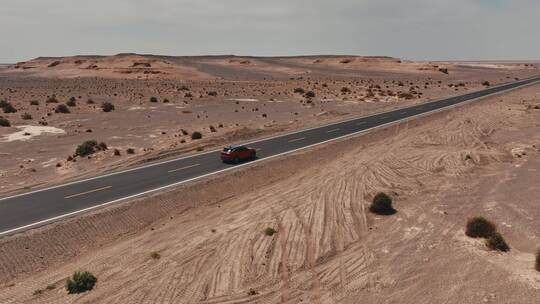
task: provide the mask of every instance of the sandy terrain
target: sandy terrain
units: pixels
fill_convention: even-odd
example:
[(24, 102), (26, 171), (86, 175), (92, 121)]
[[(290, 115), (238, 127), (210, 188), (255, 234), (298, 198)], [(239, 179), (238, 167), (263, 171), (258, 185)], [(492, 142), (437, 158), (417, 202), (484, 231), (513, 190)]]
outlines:
[[(81, 56), (58, 58), (40, 58), (0, 68), (0, 99), (9, 101), (18, 112), (0, 114), (11, 122), (11, 127), (0, 127), (0, 194), (8, 194), (142, 163), (151, 160), (183, 154), (244, 140), (404, 106), (484, 88), (486, 80), (492, 85), (538, 74), (538, 64), (490, 64), (470, 66), (448, 63), (412, 62), (383, 57), (321, 56), (269, 58), (222, 56), (183, 57), (124, 54), (113, 56)], [(88, 158), (73, 157), (76, 147), (86, 140), (105, 142), (110, 150), (97, 153)], [(73, 103), (67, 107), (70, 113), (56, 113), (55, 109), (71, 99)], [(315, 92), (315, 97), (309, 98), (294, 92), (296, 88)], [(115, 108), (113, 112), (102, 112), (102, 102), (111, 102)], [(193, 131), (201, 131), (204, 139), (192, 141), (190, 136)], [(130, 148), (134, 148), (135, 154), (125, 153)], [(121, 156), (114, 155), (114, 149), (119, 149)], [(157, 102), (151, 102), (150, 97), (156, 97)]]
[[(113, 207), (0, 240), (0, 303), (360, 303), (537, 303), (540, 299), (540, 274), (534, 270), (534, 252), (540, 245), (540, 211), (538, 204), (540, 151), (540, 90), (535, 86), (421, 119), (264, 163), (243, 170), (151, 197)], [(488, 251), (482, 241), (467, 238), (464, 234), (466, 218), (481, 214), (494, 221), (512, 248), (507, 254)], [(80, 295), (68, 295), (62, 286), (65, 278), (79, 269), (92, 271), (99, 278), (96, 290)], [(393, 195), (398, 213), (387, 217), (375, 216), (365, 210), (369, 201), (378, 190)], [(266, 227), (274, 227), (278, 232), (271, 237), (263, 234)], [(162, 258), (152, 259), (151, 252), (158, 252)], [(42, 294), (32, 295), (36, 289), (43, 289)], [(48, 284), (54, 284), (55, 289), (45, 290)]]

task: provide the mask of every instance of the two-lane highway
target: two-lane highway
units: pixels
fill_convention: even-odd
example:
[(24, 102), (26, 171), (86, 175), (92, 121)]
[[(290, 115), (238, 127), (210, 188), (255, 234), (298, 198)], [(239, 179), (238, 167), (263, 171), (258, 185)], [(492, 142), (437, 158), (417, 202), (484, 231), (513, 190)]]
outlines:
[[(0, 236), (38, 226), (65, 217), (131, 198), (160, 190), (220, 172), (237, 168), (247, 164), (235, 165), (223, 164), (220, 159), (219, 151), (211, 151), (191, 156), (149, 165), (47, 188), (0, 199)], [(360, 133), (379, 127), (431, 113), (480, 98), (540, 82), (540, 76), (458, 96), (364, 117), (357, 118), (320, 127), (305, 130), (251, 142), (249, 146), (257, 149), (258, 158), (255, 162)]]

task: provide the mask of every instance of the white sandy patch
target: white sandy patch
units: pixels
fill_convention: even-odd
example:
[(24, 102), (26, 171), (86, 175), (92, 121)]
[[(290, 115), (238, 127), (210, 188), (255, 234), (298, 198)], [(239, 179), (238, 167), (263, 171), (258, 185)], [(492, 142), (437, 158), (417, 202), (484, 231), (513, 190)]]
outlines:
[(65, 134), (64, 130), (58, 128), (46, 126), (36, 126), (25, 125), (21, 126), (15, 126), (22, 131), (15, 132), (11, 134), (6, 135), (0, 140), (1, 142), (24, 141), (32, 139), (34, 137), (39, 136), (44, 133), (57, 134)]
[(258, 99), (246, 98), (242, 99), (230, 99), (228, 100), (243, 102), (254, 102), (258, 101)]
[(55, 163), (57, 159), (58, 158), (53, 158), (49, 160), (41, 163), (41, 165), (45, 168), (49, 167)]
[(130, 107), (128, 110), (128, 111), (132, 111), (143, 110), (145, 109), (145, 107), (137, 106), (132, 106), (134, 107)]

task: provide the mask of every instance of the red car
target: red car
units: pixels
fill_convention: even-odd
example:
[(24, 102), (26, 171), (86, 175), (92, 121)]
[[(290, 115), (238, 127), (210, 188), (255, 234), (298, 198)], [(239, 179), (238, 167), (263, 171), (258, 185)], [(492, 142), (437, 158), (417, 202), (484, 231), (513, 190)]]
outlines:
[(221, 158), (223, 162), (229, 162), (238, 163), (243, 160), (248, 160), (256, 158), (256, 149), (250, 148), (243, 146), (228, 146), (230, 147), (225, 147), (221, 153)]

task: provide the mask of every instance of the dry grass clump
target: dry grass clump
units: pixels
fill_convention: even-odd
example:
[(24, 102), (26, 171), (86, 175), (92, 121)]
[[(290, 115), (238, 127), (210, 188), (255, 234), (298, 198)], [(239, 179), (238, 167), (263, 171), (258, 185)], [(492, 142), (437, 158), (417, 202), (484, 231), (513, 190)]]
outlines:
[(80, 293), (92, 290), (97, 282), (97, 278), (91, 273), (87, 271), (82, 272), (75, 272), (72, 277), (67, 279), (66, 284), (66, 289), (69, 294)]
[(539, 248), (536, 254), (536, 256), (535, 269), (540, 272), (540, 250)]
[(502, 236), (499, 232), (495, 232), (489, 236), (486, 241), (486, 244), (489, 249), (499, 251), (506, 252), (510, 250), (510, 248)]

